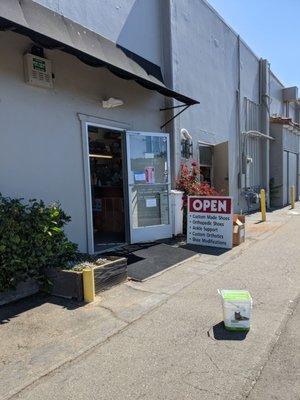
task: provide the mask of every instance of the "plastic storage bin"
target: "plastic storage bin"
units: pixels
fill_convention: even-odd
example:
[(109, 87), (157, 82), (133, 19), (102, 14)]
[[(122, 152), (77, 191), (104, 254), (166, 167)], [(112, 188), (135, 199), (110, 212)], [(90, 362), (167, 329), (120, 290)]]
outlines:
[(223, 311), (224, 324), (226, 329), (232, 331), (248, 331), (250, 328), (250, 324), (252, 304), (252, 300), (251, 296), (249, 292), (244, 290), (219, 290), (219, 293), (222, 299)]

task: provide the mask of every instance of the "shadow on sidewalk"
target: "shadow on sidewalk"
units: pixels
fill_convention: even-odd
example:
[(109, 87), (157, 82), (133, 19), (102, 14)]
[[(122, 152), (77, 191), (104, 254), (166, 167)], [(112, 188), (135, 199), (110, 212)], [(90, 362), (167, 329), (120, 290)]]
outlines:
[(208, 336), (213, 339), (215, 340), (232, 341), (241, 341), (245, 340), (248, 333), (248, 331), (239, 331), (241, 332), (235, 331), (230, 331), (226, 330), (223, 321), (222, 321), (212, 327), (208, 332)]
[(50, 303), (69, 310), (74, 310), (84, 305), (85, 304), (71, 300), (48, 295), (50, 294), (39, 293), (39, 294), (28, 297), (6, 305), (0, 306), (0, 325), (9, 323), (12, 319), (17, 317), (23, 313), (41, 306), (42, 304)]
[(222, 248), (205, 246), (189, 244), (185, 244), (180, 246), (181, 248), (195, 252), (195, 254), (205, 254), (210, 255), (219, 256), (231, 250), (231, 249)]

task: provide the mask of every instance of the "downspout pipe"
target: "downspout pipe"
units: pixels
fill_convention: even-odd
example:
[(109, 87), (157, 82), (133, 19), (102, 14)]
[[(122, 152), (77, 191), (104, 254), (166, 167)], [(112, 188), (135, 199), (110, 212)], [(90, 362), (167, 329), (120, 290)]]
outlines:
[(237, 79), (236, 102), (236, 111), (237, 115), (236, 120), (236, 136), (237, 156), (236, 161), (237, 159), (237, 174), (238, 180), (237, 185), (238, 189), (237, 204), (239, 206), (241, 201), (242, 189), (242, 153), (241, 120), (241, 43), (240, 36), (238, 36), (237, 41)]
[[(167, 0), (161, 3), (163, 18), (165, 22), (163, 30), (163, 48), (164, 72), (165, 80), (167, 84), (170, 88), (174, 89), (174, 80), (175, 82), (174, 73), (174, 63), (173, 28), (173, 0)], [(178, 162), (177, 149), (176, 120), (172, 120), (164, 130), (170, 134), (171, 160), (171, 169), (172, 187), (174, 187), (177, 175), (177, 168)], [(176, 101), (172, 98), (165, 98), (165, 108), (171, 108), (177, 105)], [(175, 116), (176, 109), (171, 109), (165, 112), (166, 119), (170, 119)]]
[[(267, 59), (260, 59), (260, 75), (261, 89), (260, 93), (261, 115), (261, 130), (264, 135), (270, 136), (270, 65)], [(263, 152), (262, 167), (263, 176), (262, 177), (262, 186), (265, 188), (267, 196), (267, 204), (269, 208), (270, 202), (270, 170), (269, 166), (270, 144), (270, 140), (263, 141), (262, 148)]]

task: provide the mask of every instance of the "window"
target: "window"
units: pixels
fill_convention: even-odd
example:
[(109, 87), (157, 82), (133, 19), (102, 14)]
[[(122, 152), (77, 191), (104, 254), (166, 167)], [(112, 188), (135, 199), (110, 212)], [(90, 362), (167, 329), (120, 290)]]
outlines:
[(212, 182), (212, 178), (213, 160), (213, 147), (209, 145), (199, 144), (199, 156), (200, 174), (200, 178), (202, 182), (206, 182), (210, 184), (211, 186)]
[(200, 165), (213, 167), (212, 166), (212, 147), (207, 145), (199, 145), (199, 155)]

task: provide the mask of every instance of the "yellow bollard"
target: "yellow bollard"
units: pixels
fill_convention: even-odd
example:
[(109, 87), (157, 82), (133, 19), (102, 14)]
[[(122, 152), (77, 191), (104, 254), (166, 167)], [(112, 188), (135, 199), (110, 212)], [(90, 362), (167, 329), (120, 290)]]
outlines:
[(295, 186), (291, 186), (290, 190), (291, 202), (291, 209), (294, 209), (295, 207)]
[(260, 194), (260, 202), (261, 208), (262, 222), (266, 222), (266, 201), (265, 190), (263, 189), (261, 189)]
[(84, 301), (87, 302), (93, 302), (95, 299), (95, 294), (94, 275), (94, 270), (91, 268), (87, 268), (83, 269), (83, 283), (84, 297)]

